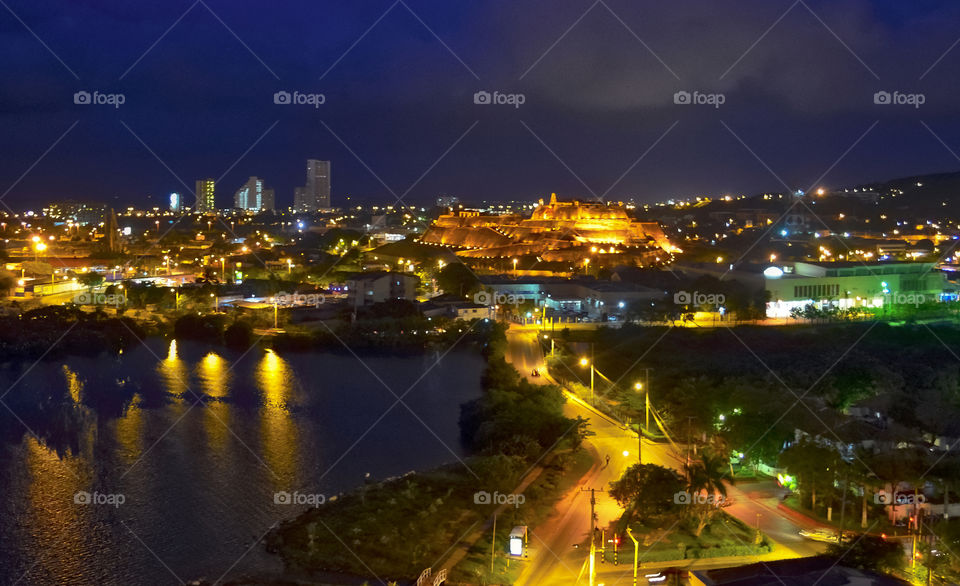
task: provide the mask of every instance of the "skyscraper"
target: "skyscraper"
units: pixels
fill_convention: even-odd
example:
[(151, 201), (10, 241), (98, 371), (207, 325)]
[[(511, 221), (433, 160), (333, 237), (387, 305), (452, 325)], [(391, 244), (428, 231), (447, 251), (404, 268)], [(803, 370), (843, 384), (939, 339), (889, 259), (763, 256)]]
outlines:
[(310, 212), (330, 208), (331, 178), (331, 168), (330, 161), (325, 161), (310, 159), (307, 162), (307, 170), (306, 183), (303, 189), (295, 192), (294, 212)]
[(216, 210), (215, 201), (215, 180), (211, 178), (196, 180), (196, 187), (195, 191), (196, 197), (196, 203), (195, 207), (196, 211), (205, 212), (213, 212)]
[(262, 206), (263, 194), (263, 181), (259, 179), (255, 176), (251, 176), (245, 184), (235, 192), (234, 207), (239, 209), (253, 211), (260, 211)]
[(305, 191), (305, 187), (295, 187), (294, 192), (294, 204), (293, 209), (294, 213), (307, 211), (304, 208), (305, 204), (304, 199)]
[(271, 211), (271, 212), (275, 210), (275, 192), (273, 188), (264, 188), (263, 191), (261, 206), (261, 210), (266, 211)]
[(305, 186), (308, 198), (312, 198), (316, 209), (325, 209), (330, 208), (331, 180), (331, 169), (330, 161), (323, 161), (311, 159), (307, 161), (307, 181)]
[(169, 207), (171, 212), (178, 213), (182, 210), (182, 196), (176, 192), (172, 192), (169, 196)]

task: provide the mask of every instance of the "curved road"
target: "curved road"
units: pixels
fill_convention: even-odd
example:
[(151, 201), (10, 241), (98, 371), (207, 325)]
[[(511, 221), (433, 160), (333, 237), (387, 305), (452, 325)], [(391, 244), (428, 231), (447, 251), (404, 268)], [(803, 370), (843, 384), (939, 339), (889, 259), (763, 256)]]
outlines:
[[(584, 447), (594, 456), (594, 465), (581, 481), (580, 486), (567, 494), (557, 503), (551, 516), (530, 534), (530, 561), (516, 584), (523, 585), (588, 583), (585, 567), (589, 552), (581, 545), (587, 541), (590, 531), (590, 494), (586, 489), (606, 490), (610, 482), (620, 477), (626, 468), (637, 461), (637, 434), (595, 410), (568, 392), (564, 410), (566, 416), (589, 418), (591, 431), (596, 434), (586, 439)], [(694, 567), (722, 567), (769, 560), (815, 555), (823, 551), (824, 545), (801, 538), (798, 533), (802, 527), (780, 513), (776, 507), (781, 492), (771, 480), (728, 487), (728, 496), (735, 502), (725, 510), (751, 527), (758, 525), (776, 546), (773, 553), (760, 557), (748, 558), (643, 564), (644, 568), (673, 566)], [(546, 368), (535, 328), (514, 325), (507, 332), (508, 345), (507, 360), (531, 382), (543, 384), (545, 378), (531, 376), (534, 368), (545, 374)], [(667, 445), (643, 440), (643, 462), (679, 469), (682, 459)], [(621, 515), (621, 508), (604, 492), (596, 492), (597, 528), (607, 527)], [(625, 584), (632, 582), (632, 545), (620, 554), (624, 562), (619, 567), (597, 564), (598, 574), (605, 580), (627, 577)]]

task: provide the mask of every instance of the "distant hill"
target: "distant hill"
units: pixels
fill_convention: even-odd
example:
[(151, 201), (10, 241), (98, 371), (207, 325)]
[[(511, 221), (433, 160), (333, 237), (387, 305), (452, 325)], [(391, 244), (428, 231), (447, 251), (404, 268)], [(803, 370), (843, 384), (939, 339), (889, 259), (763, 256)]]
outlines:
[(909, 210), (913, 215), (930, 213), (940, 215), (948, 208), (952, 213), (952, 208), (960, 203), (960, 172), (943, 173), (903, 177), (876, 183), (870, 183), (854, 186), (860, 190), (866, 189), (880, 194), (882, 198), (880, 207), (890, 209)]

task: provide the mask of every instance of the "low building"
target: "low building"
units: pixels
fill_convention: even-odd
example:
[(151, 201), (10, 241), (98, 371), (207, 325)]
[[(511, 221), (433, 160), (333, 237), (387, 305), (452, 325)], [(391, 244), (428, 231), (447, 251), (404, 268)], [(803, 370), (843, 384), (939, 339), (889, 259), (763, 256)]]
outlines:
[(412, 274), (395, 272), (377, 271), (373, 272), (361, 273), (347, 281), (348, 300), (351, 306), (355, 308), (381, 302), (398, 299), (414, 300), (416, 296), (416, 289), (419, 283), (419, 278)]
[(899, 304), (917, 305), (956, 299), (958, 286), (947, 281), (946, 275), (931, 262), (880, 262), (876, 263), (842, 262), (818, 263), (792, 262), (769, 265), (763, 272), (765, 287), (768, 293), (767, 316), (773, 318), (789, 317), (792, 310), (812, 303), (817, 306), (829, 305), (843, 309), (858, 308), (878, 308)]

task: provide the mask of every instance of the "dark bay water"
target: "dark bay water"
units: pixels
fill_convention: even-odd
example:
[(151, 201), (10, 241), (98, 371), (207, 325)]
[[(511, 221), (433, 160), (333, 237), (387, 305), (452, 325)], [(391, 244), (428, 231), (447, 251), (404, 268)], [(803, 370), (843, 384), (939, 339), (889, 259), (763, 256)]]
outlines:
[[(312, 353), (277, 354), (257, 348), (244, 355), (199, 345), (154, 340), (119, 357), (69, 358), (0, 369), (0, 394), (11, 388), (4, 401), (16, 412), (23, 399), (39, 392), (64, 414), (65, 422), (47, 426), (49, 418), (13, 420), (0, 447), (0, 584), (173, 584), (202, 577), (209, 579), (281, 570), (279, 561), (255, 544), (274, 522), (293, 516), (306, 507), (275, 503), (276, 492), (333, 495), (361, 484), (366, 473), (376, 480), (453, 461), (463, 455), (457, 422), (461, 403), (479, 396), (483, 359), (472, 351), (450, 352), (437, 363), (437, 355), (394, 357)], [(89, 407), (91, 394), (118, 387), (134, 395), (126, 409)], [(74, 502), (78, 492), (97, 493), (102, 501), (125, 500), (121, 505)], [(400, 405), (383, 383), (399, 396), (408, 393)]]

